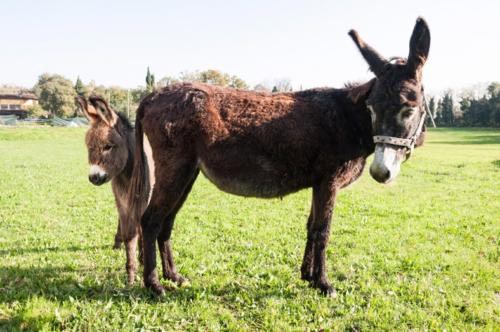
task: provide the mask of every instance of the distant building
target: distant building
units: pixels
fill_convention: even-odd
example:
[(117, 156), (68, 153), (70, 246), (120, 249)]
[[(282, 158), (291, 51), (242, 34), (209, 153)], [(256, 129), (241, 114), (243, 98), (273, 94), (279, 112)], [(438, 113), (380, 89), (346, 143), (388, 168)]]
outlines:
[(21, 118), (27, 118), (27, 107), (38, 104), (38, 97), (31, 93), (22, 93), (20, 94), (0, 94), (0, 115), (15, 115)]

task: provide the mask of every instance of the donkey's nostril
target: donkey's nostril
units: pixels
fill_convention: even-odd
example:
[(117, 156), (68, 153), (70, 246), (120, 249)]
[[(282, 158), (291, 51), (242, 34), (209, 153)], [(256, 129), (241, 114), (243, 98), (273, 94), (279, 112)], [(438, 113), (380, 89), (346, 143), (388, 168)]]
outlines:
[(382, 183), (386, 183), (391, 177), (391, 171), (385, 167), (381, 167), (377, 165), (372, 165), (370, 168), (370, 173), (373, 178), (378, 182)]
[(96, 184), (96, 183), (98, 180), (98, 175), (96, 174), (92, 174), (90, 175), (89, 176), (89, 181), (94, 184)]
[(107, 181), (107, 177), (106, 173), (105, 175), (96, 174), (93, 174), (89, 175), (89, 180), (92, 184), (96, 185), (100, 185), (106, 182)]
[(382, 177), (384, 182), (388, 180), (390, 178), (391, 174), (390, 170), (386, 170), (386, 171), (381, 174), (383, 174)]

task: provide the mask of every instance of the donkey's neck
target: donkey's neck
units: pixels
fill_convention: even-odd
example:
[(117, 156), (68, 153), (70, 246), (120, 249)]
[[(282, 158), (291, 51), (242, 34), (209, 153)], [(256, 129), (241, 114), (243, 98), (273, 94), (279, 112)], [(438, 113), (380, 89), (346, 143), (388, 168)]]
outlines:
[(135, 137), (134, 130), (129, 130), (126, 134), (126, 141), (128, 153), (126, 164), (122, 171), (118, 175), (114, 177), (112, 181), (112, 185), (121, 191), (127, 192), (129, 187), (133, 169), (134, 161), (134, 157)]
[(352, 122), (354, 124), (351, 129), (353, 133), (359, 140), (364, 152), (367, 156), (373, 153), (375, 147), (373, 141), (373, 132), (371, 115), (366, 102), (368, 98), (376, 79), (373, 79), (365, 83), (351, 87), (346, 90), (347, 94), (346, 97), (347, 101), (350, 105), (351, 111), (349, 113), (352, 118), (351, 124)]

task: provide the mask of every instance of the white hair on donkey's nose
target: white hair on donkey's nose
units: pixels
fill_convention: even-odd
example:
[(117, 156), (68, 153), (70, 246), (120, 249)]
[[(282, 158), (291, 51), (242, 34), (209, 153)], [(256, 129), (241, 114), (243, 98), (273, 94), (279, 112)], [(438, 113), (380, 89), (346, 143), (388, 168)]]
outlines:
[(107, 172), (101, 167), (97, 165), (94, 164), (90, 166), (89, 175), (97, 175), (101, 177), (106, 176), (107, 174)]
[(388, 183), (392, 181), (398, 174), (400, 170), (400, 166), (402, 161), (397, 149), (391, 146), (388, 146), (384, 144), (376, 144), (375, 150), (375, 154), (374, 159), (370, 167), (370, 174), (378, 181), (384, 183)]

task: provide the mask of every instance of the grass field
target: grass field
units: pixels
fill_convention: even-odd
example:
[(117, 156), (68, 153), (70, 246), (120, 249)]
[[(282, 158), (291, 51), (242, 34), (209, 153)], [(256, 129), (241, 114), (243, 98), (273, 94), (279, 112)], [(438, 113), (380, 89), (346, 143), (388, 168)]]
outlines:
[(355, 330), (500, 330), (500, 131), (487, 130), (441, 129), (431, 131), (426, 144), (405, 164), (396, 183), (386, 186), (378, 184), (367, 174), (339, 195), (333, 222), (327, 261), (329, 277), (339, 293), (336, 299), (324, 298), (300, 279), (300, 265), (306, 237), (305, 225), (310, 203), (310, 191), (306, 190), (279, 200), (248, 199), (222, 193), (201, 176), (177, 219), (173, 235), (173, 246), (179, 271), (190, 279), (190, 285), (170, 291), (164, 299), (157, 300), (142, 288), (140, 278), (132, 288), (125, 285), (124, 252), (111, 249), (117, 220), (110, 186), (94, 187), (87, 180), (88, 167), (82, 129), (41, 128), (0, 129), (0, 330), (83, 330), (94, 331), (117, 330)]

